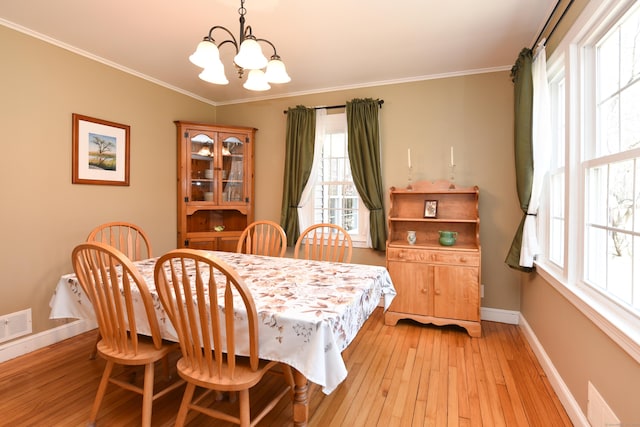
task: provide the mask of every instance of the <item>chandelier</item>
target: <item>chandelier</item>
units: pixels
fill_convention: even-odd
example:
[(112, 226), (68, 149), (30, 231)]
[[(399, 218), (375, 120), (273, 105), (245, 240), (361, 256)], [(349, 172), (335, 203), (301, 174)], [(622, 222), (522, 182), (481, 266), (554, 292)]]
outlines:
[[(239, 20), (240, 24), (239, 42), (230, 30), (222, 26), (217, 25), (212, 27), (208, 33), (198, 45), (194, 53), (188, 58), (192, 63), (204, 69), (199, 75), (200, 79), (211, 83), (224, 85), (229, 83), (224, 70), (224, 66), (220, 58), (219, 48), (227, 43), (234, 46), (236, 52), (234, 63), (239, 78), (243, 77), (245, 69), (249, 71), (247, 79), (242, 86), (247, 89), (257, 91), (265, 91), (271, 88), (270, 83), (286, 83), (291, 80), (281, 59), (277, 54), (275, 46), (268, 40), (254, 37), (251, 26), (245, 26), (245, 15), (247, 11), (244, 6), (245, 0), (241, 0), (238, 12), (240, 16)], [(220, 30), (226, 32), (230, 38), (218, 43), (213, 36), (214, 30)], [(258, 42), (262, 42), (271, 46), (273, 53), (269, 60), (265, 57)]]

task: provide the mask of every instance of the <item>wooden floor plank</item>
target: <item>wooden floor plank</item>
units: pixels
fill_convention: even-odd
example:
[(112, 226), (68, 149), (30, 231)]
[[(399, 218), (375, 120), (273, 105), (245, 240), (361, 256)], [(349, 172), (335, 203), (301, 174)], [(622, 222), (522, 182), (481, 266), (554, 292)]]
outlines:
[[(547, 426), (572, 426), (570, 421), (518, 326), (483, 321), (483, 337), (471, 338), (460, 328), (423, 325), (410, 321), (401, 321), (395, 326), (384, 326), (382, 309), (376, 309), (345, 354), (349, 376), (331, 395), (325, 395), (316, 384), (311, 384), (309, 394), (310, 427), (342, 426), (349, 427), (398, 425), (402, 426), (491, 427), (498, 425), (530, 427)], [(95, 332), (90, 332), (0, 364), (0, 401), (1, 425), (24, 427), (29, 426), (75, 427), (85, 426), (104, 365), (102, 359), (88, 360), (89, 352), (95, 341)], [(141, 415), (141, 397), (111, 385), (107, 391), (97, 422), (98, 426), (139, 426)], [(155, 402), (153, 409), (153, 427), (173, 426), (184, 388), (180, 388)], [(291, 402), (286, 398), (260, 423), (259, 427), (291, 425)], [(280, 381), (280, 377), (270, 377), (251, 392), (252, 406), (259, 405)], [(230, 423), (214, 422), (208, 417), (190, 413), (188, 427), (210, 426), (231, 427)], [(214, 404), (232, 406), (228, 402)]]

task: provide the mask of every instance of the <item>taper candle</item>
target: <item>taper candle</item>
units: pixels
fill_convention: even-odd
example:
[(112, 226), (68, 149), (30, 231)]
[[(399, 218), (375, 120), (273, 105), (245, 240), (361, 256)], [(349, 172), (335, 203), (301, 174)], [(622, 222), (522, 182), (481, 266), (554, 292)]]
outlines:
[(408, 150), (408, 166), (410, 169), (412, 165), (411, 164), (411, 151), (409, 147)]
[(451, 165), (455, 165), (454, 160), (454, 150), (453, 146), (451, 146), (450, 151), (450, 163)]

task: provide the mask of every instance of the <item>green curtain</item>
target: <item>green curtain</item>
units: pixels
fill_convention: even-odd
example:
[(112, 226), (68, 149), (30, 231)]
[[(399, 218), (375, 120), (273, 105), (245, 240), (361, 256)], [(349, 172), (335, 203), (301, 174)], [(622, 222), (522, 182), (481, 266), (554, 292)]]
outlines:
[(523, 214), (522, 218), (505, 261), (509, 267), (528, 272), (532, 271), (533, 267), (522, 267), (519, 262), (522, 243), (523, 228), (527, 213), (533, 181), (532, 119), (533, 97), (532, 62), (533, 55), (531, 49), (525, 48), (520, 52), (518, 59), (510, 72), (514, 83), (515, 118), (514, 129), (514, 142), (516, 177), (517, 192)]
[(373, 249), (385, 250), (386, 238), (386, 224), (383, 205), (383, 190), (380, 160), (380, 148), (378, 115), (379, 105), (378, 100), (368, 99), (354, 99), (346, 103), (346, 107), (348, 130), (348, 151), (353, 180), (357, 190), (365, 205), (370, 210), (370, 232)]
[(286, 146), (284, 172), (283, 194), (280, 223), (286, 233), (288, 246), (294, 246), (299, 234), (299, 220), (297, 208), (303, 191), (308, 181), (313, 163), (316, 121), (315, 109), (297, 105), (295, 108), (289, 108), (287, 112), (286, 139)]

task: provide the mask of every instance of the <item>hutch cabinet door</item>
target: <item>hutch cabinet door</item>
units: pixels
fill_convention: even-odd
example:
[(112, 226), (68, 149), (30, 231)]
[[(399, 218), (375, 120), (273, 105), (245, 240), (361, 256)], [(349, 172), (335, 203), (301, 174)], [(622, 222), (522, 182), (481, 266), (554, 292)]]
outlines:
[(478, 268), (450, 265), (435, 265), (433, 268), (433, 290), (434, 306), (433, 315), (436, 317), (474, 321), (479, 321), (479, 308), (480, 304), (478, 290)]
[(425, 264), (412, 262), (394, 261), (388, 261), (388, 268), (390, 275), (401, 290), (397, 294), (392, 303), (389, 309), (395, 312), (406, 313), (413, 313), (421, 315), (431, 315), (433, 311), (433, 294), (431, 284), (433, 280), (433, 268)]

